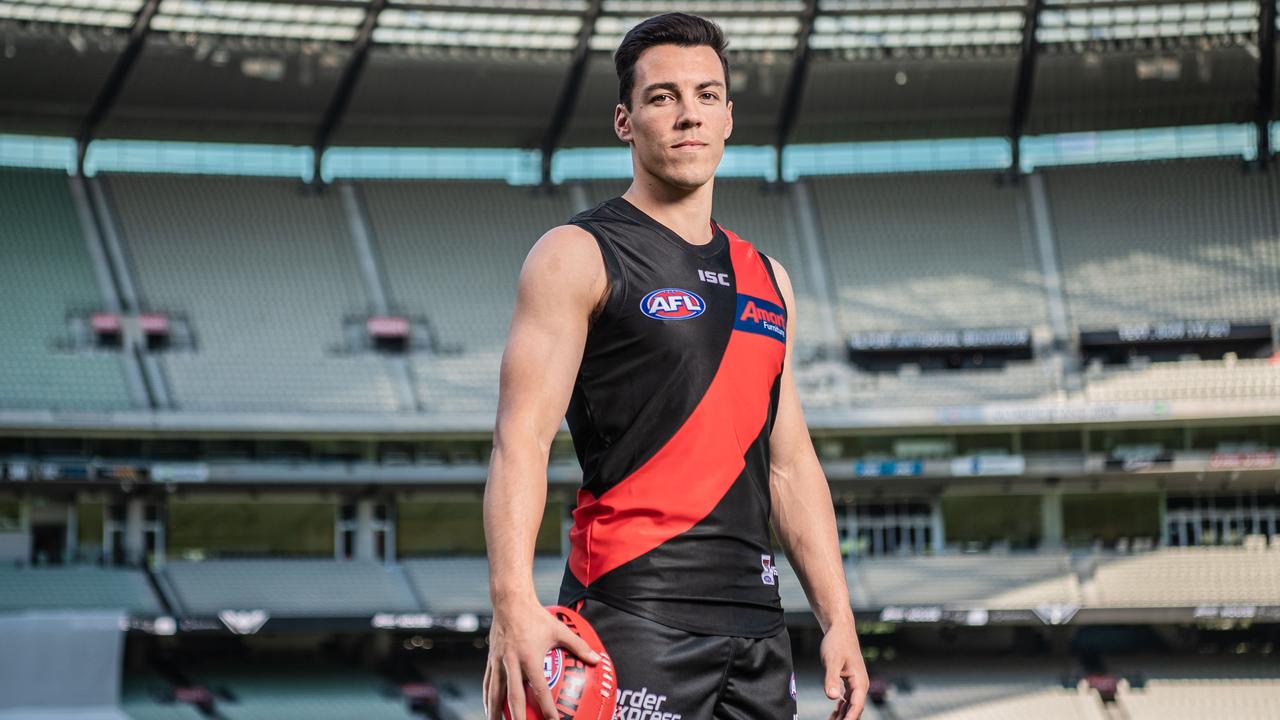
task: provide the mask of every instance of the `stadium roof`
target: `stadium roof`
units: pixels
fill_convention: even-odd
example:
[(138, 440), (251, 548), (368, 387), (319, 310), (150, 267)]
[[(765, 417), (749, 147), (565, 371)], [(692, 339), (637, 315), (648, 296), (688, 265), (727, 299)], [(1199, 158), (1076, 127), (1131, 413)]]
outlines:
[(616, 145), (609, 125), (617, 89), (610, 54), (628, 28), (646, 16), (674, 9), (703, 13), (722, 23), (731, 39), (737, 144), (750, 144), (1011, 135), (1269, 120), (1275, 89), (1274, 6), (1264, 0), (1209, 2), (1108, 0), (528, 0), (0, 0), (0, 131), (93, 138), (177, 139), (326, 146), (547, 147)]

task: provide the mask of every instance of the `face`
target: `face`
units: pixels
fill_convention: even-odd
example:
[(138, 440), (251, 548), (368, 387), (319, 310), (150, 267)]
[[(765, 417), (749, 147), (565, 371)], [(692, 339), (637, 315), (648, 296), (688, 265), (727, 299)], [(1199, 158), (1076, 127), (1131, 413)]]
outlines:
[(620, 103), (615, 110), (615, 132), (622, 141), (630, 143), (637, 174), (644, 172), (674, 187), (696, 189), (711, 180), (723, 154), (725, 142), (732, 132), (732, 103), (727, 97), (723, 67), (715, 51), (707, 46), (686, 47), (659, 45), (644, 50), (635, 64), (630, 110)]

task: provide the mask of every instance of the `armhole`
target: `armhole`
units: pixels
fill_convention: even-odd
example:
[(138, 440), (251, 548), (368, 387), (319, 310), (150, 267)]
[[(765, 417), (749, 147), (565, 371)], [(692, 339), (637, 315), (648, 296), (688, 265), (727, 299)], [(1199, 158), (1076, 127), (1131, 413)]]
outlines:
[(620, 260), (611, 242), (591, 223), (570, 221), (572, 225), (586, 231), (595, 239), (602, 256), (606, 272), (607, 288), (605, 301), (599, 312), (593, 315), (591, 325), (593, 326), (600, 320), (613, 314), (617, 305), (623, 301), (625, 293), (625, 281), (626, 277)]
[(757, 249), (757, 252), (761, 259), (767, 274), (783, 309), (785, 313), (789, 316), (790, 312), (790, 308), (788, 308), (786, 298), (780, 287), (775, 274), (770, 257)]

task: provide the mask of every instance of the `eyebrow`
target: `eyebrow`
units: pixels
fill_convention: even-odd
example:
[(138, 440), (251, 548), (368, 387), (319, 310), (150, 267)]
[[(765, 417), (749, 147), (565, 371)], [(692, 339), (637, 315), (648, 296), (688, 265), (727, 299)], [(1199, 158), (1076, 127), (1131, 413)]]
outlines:
[[(642, 94), (646, 95), (655, 90), (664, 89), (674, 92), (679, 92), (678, 84), (668, 81), (653, 83), (645, 87)], [(724, 87), (724, 83), (717, 80), (706, 80), (696, 86), (696, 90), (702, 90), (711, 87)]]

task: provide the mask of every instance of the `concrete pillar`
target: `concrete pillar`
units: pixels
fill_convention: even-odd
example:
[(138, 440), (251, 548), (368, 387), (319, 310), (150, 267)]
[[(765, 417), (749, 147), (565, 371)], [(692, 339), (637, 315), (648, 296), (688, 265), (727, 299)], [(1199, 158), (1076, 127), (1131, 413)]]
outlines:
[(126, 508), (124, 535), (125, 560), (128, 565), (141, 565), (145, 559), (146, 549), (145, 542), (146, 504), (144, 499), (133, 497), (126, 501)]
[(1052, 550), (1061, 549), (1064, 544), (1064, 536), (1062, 502), (1062, 492), (1056, 488), (1052, 488), (1045, 491), (1041, 496), (1041, 532), (1040, 549), (1045, 550)]
[(361, 499), (356, 502), (356, 532), (355, 537), (354, 560), (375, 560), (375, 549), (373, 531), (373, 525), (375, 500), (370, 499)]
[(932, 551), (936, 554), (942, 554), (945, 550), (945, 527), (941, 502), (940, 498), (936, 498), (931, 502), (930, 525), (931, 529)]

